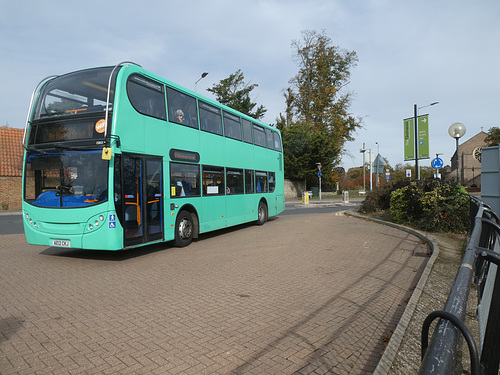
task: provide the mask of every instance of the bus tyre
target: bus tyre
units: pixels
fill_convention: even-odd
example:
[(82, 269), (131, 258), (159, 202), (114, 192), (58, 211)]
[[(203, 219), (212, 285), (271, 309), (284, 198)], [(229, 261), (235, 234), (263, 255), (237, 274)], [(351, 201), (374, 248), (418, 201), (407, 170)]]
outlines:
[(267, 221), (268, 215), (267, 205), (263, 202), (261, 202), (263, 201), (259, 202), (258, 211), (258, 218), (257, 223), (258, 225), (262, 225)]
[(181, 211), (178, 215), (176, 220), (175, 233), (175, 246), (179, 247), (183, 247), (188, 246), (192, 242), (193, 236), (193, 232), (194, 228), (193, 219), (191, 215), (188, 211)]

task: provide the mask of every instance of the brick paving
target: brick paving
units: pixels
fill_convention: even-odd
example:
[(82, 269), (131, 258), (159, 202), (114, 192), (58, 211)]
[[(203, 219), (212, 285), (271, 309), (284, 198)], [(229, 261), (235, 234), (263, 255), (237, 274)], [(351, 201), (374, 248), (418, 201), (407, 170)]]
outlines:
[(384, 340), (395, 328), (427, 259), (427, 244), (410, 234), (372, 222), (332, 214), (289, 215), (275, 218), (261, 227), (249, 225), (205, 235), (188, 247), (180, 249), (164, 245), (116, 253), (69, 250), (28, 246), (23, 235), (1, 235), (0, 240), (0, 374), (371, 374), (374, 370), (384, 349)]

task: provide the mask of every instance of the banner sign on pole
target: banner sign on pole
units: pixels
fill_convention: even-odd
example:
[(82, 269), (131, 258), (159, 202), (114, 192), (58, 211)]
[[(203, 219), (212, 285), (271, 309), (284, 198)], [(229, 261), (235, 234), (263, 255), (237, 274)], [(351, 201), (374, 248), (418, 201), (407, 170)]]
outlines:
[(415, 151), (414, 128), (414, 118), (409, 118), (404, 120), (404, 160), (406, 161), (415, 159)]
[(430, 157), (429, 144), (429, 130), (428, 115), (418, 116), (418, 155), (419, 159), (424, 159)]

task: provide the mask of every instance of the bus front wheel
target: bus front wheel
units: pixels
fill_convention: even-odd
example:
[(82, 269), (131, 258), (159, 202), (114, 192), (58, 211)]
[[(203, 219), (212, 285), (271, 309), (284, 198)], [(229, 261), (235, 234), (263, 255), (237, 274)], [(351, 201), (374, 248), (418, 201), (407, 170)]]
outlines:
[(194, 226), (193, 219), (191, 215), (188, 211), (181, 211), (177, 217), (176, 222), (175, 242), (175, 246), (179, 247), (183, 247), (188, 246), (192, 242), (193, 236)]
[(258, 225), (262, 225), (267, 221), (268, 215), (267, 206), (263, 201), (259, 202), (258, 211), (258, 218), (257, 223)]

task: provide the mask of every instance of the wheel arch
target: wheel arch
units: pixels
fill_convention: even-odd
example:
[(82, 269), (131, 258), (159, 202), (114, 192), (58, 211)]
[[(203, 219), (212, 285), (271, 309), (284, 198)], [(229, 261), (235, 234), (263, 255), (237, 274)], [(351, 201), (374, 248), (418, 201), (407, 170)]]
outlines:
[(193, 238), (198, 238), (199, 232), (199, 217), (197, 211), (193, 205), (189, 204), (186, 204), (179, 208), (177, 215), (182, 211), (186, 211), (190, 213), (193, 220), (194, 229), (193, 234)]
[(266, 206), (267, 210), (269, 210), (269, 205), (267, 199), (265, 197), (261, 197), (259, 201), (259, 205), (260, 203), (264, 203)]

